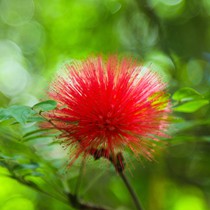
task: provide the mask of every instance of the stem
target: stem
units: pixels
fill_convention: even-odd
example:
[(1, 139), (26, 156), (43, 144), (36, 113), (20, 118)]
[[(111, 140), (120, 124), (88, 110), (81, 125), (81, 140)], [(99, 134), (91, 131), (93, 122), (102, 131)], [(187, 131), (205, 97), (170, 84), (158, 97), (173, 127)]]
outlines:
[(119, 152), (116, 156), (116, 158), (109, 158), (109, 159), (115, 167), (116, 170), (122, 179), (130, 194), (132, 198), (137, 210), (143, 210), (143, 209), (140, 204), (140, 201), (139, 201), (137, 196), (135, 192), (127, 178), (123, 172), (124, 172), (125, 167), (125, 163), (124, 158), (121, 152)]
[(130, 183), (123, 172), (125, 168), (125, 165), (124, 158), (121, 152), (117, 153), (116, 156), (113, 154), (108, 156), (108, 151), (107, 153), (106, 149), (102, 149), (98, 150), (93, 148), (92, 149), (90, 152), (90, 153), (95, 159), (96, 160), (100, 159), (102, 157), (109, 160), (112, 163), (116, 170), (118, 174), (119, 174), (128, 190), (132, 198), (137, 210), (143, 210), (143, 207), (141, 207), (140, 202), (135, 192)]
[(82, 179), (85, 162), (85, 158), (84, 160), (83, 158), (82, 163), (80, 167), (79, 175), (77, 181), (75, 189), (75, 196), (78, 196), (80, 186), (81, 186)]
[(77, 196), (73, 195), (69, 193), (67, 195), (69, 199), (70, 205), (74, 208), (78, 210), (110, 210), (110, 208), (105, 207), (101, 206), (97, 206), (92, 204), (86, 203), (82, 203), (78, 200)]
[(143, 209), (137, 196), (135, 192), (127, 178), (123, 172), (122, 170), (120, 173), (119, 171), (119, 174), (128, 190), (132, 198), (137, 210), (143, 210)]

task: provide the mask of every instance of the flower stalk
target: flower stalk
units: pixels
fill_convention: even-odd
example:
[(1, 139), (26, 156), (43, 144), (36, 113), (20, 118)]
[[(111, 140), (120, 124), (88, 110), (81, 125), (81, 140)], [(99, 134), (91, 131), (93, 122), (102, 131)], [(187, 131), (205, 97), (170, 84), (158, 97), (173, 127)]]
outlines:
[(95, 150), (97, 149), (92, 149), (91, 152), (91, 154), (95, 159), (96, 160), (100, 159), (102, 157), (107, 159), (112, 163), (123, 182), (128, 190), (133, 201), (135, 205), (137, 210), (143, 210), (143, 208), (140, 203), (139, 199), (129, 181), (124, 173), (125, 165), (124, 158), (121, 152), (120, 152), (115, 156), (117, 157), (113, 157), (113, 155), (110, 155), (109, 157), (106, 155), (107, 153), (105, 149)]
[(143, 210), (143, 207), (142, 207), (138, 198), (133, 188), (127, 178), (123, 172), (119, 172), (119, 174), (124, 183), (128, 190), (130, 194), (135, 205), (137, 210)]

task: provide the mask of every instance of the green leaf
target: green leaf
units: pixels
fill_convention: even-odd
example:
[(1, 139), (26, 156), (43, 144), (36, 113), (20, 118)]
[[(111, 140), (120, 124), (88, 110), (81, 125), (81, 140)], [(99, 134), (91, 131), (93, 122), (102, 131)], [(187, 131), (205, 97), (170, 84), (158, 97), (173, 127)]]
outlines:
[(22, 124), (25, 124), (27, 122), (28, 118), (35, 114), (35, 113), (30, 107), (26, 106), (23, 106), (15, 105), (8, 108), (8, 109), (10, 113), (11, 116), (16, 119), (16, 121)]
[(57, 102), (52, 100), (49, 100), (45, 101), (38, 103), (33, 106), (33, 109), (38, 112), (43, 111), (49, 111), (55, 109), (57, 105)]
[(202, 97), (202, 95), (198, 92), (195, 90), (191, 88), (185, 87), (187, 88), (182, 88), (177, 91), (173, 94), (172, 99), (178, 101), (188, 101), (197, 99), (201, 99)]
[(34, 162), (35, 163), (26, 163), (17, 165), (14, 169), (15, 170), (34, 170), (38, 168), (39, 168), (39, 164)]
[(0, 108), (0, 122), (1, 122), (10, 118), (11, 118), (10, 114), (9, 114), (7, 109), (3, 108)]
[(54, 129), (51, 128), (48, 128), (44, 129), (38, 129), (28, 132), (27, 133), (23, 135), (23, 138), (25, 138), (32, 135), (39, 133), (48, 133)]
[(67, 201), (63, 190), (61, 181), (57, 172), (57, 168), (51, 165), (51, 162), (46, 160), (39, 156), (38, 156), (33, 147), (29, 147), (29, 146), (6, 138), (2, 138), (0, 142), (0, 166), (4, 167), (4, 168), (8, 169), (12, 176), (11, 177), (17, 180), (26, 185), (43, 192), (55, 198), (64, 202)]
[(49, 135), (49, 134), (46, 136), (40, 135), (28, 137), (29, 138), (25, 138), (24, 137), (23, 142), (25, 142), (37, 139), (41, 139), (46, 138), (44, 139), (49, 138), (56, 137), (56, 134), (53, 134)]
[(40, 116), (32, 116), (28, 118), (28, 122), (42, 122), (46, 121), (46, 119)]
[(35, 114), (35, 110), (34, 112), (30, 107), (27, 106), (16, 105), (3, 109), (0, 110), (0, 121), (2, 121), (6, 120), (10, 118), (13, 118), (18, 122), (22, 124), (25, 124), (28, 120), (29, 118)]
[(174, 108), (174, 111), (181, 112), (191, 113), (196, 111), (202, 107), (210, 103), (209, 102), (208, 100), (195, 100), (193, 101), (187, 102), (179, 106)]

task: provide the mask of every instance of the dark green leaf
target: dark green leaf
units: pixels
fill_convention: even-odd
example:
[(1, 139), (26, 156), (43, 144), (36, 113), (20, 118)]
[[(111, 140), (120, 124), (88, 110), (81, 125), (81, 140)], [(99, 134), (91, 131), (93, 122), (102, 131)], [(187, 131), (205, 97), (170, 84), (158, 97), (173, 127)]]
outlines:
[(51, 137), (51, 138), (56, 136), (56, 134), (49, 134), (47, 135), (39, 135), (28, 137), (23, 139), (23, 142), (25, 142), (37, 139), (46, 138), (44, 139), (49, 138)]
[(43, 174), (39, 172), (35, 171), (34, 170), (31, 174), (31, 176), (37, 177), (42, 176), (43, 176)]
[(52, 131), (52, 129), (48, 128), (46, 129), (37, 129), (29, 132), (23, 135), (23, 138), (33, 135), (39, 133), (46, 133), (50, 131)]
[(49, 111), (55, 109), (57, 105), (56, 101), (50, 100), (46, 100), (48, 101), (45, 101), (38, 103), (33, 106), (33, 109), (38, 112), (43, 111)]
[(23, 164), (20, 164), (15, 167), (15, 170), (24, 170), (22, 169), (27, 170), (34, 170), (38, 168), (39, 166), (39, 164), (34, 162), (35, 163), (31, 163), (25, 164), (27, 163)]

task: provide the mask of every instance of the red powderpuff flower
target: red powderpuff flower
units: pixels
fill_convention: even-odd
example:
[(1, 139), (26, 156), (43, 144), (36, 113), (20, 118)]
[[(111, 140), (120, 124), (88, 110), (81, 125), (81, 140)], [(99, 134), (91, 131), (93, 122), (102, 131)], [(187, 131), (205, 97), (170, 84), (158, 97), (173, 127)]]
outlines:
[(68, 65), (64, 74), (57, 77), (50, 87), (49, 94), (50, 98), (58, 102), (58, 106), (56, 110), (49, 112), (46, 116), (54, 126), (62, 132), (60, 138), (64, 138), (67, 147), (72, 147), (76, 148), (73, 160), (81, 154), (87, 154), (95, 150), (106, 151), (106, 156), (114, 155), (127, 148), (137, 155), (142, 155), (151, 160), (155, 144), (160, 137), (167, 137), (166, 132), (169, 123), (170, 103), (165, 90), (165, 85), (157, 74), (144, 67), (135, 65), (133, 61), (125, 59), (119, 60), (115, 57), (111, 57), (105, 61), (100, 57), (87, 60), (81, 63), (76, 63)]

